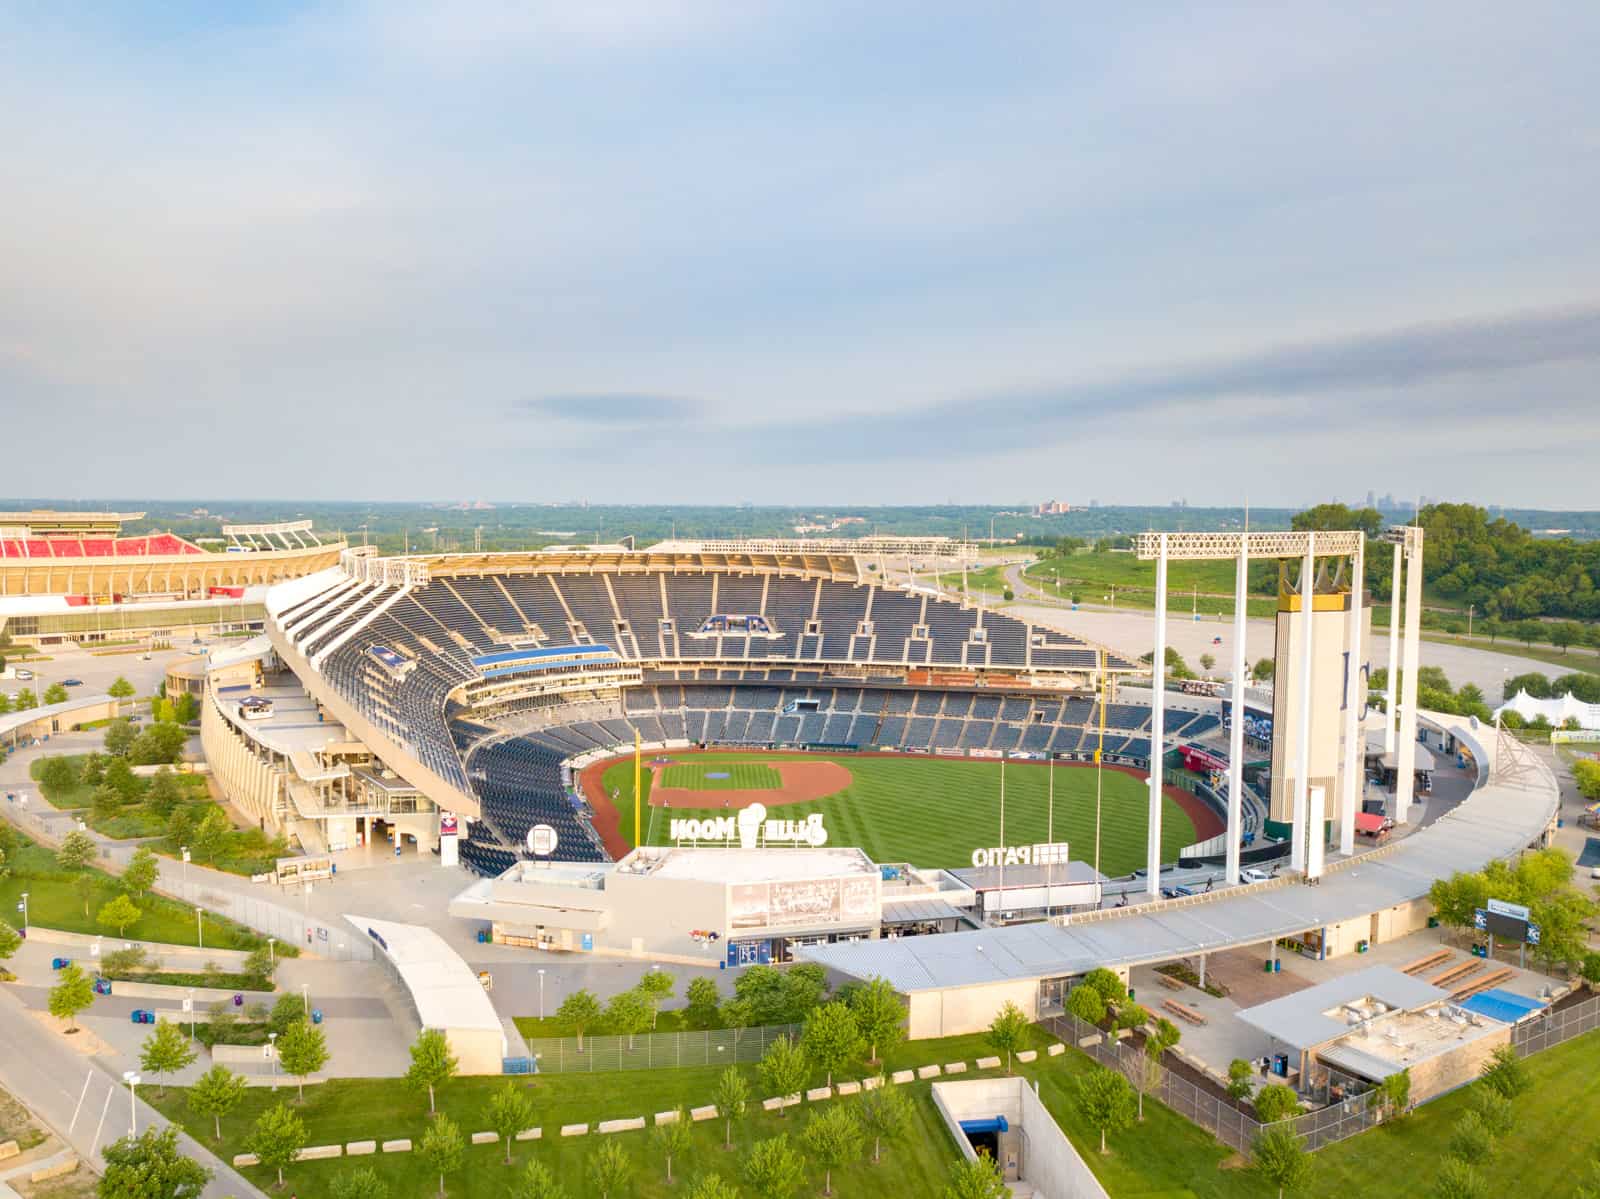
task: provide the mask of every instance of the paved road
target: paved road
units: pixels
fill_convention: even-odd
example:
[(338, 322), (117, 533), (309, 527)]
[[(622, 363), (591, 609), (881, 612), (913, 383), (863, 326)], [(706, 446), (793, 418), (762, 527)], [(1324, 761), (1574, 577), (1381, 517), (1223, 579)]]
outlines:
[[(129, 1131), (130, 1099), (118, 1073), (112, 1073), (97, 1059), (83, 1056), (67, 1046), (61, 1037), (25, 1013), (21, 999), (7, 988), (0, 988), (0, 1085), (24, 1102), (34, 1114), (97, 1171), (104, 1170), (103, 1147)], [(179, 1131), (182, 1151), (215, 1172), (203, 1194), (208, 1199), (256, 1196), (262, 1193), (209, 1150)], [(140, 1100), (135, 1106), (134, 1123), (139, 1132), (153, 1125), (164, 1128), (169, 1122)]]

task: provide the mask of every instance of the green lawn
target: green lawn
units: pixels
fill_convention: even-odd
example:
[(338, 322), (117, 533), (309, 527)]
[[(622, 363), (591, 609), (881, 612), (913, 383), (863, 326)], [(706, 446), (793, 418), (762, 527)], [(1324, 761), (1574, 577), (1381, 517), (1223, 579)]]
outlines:
[[(93, 786), (77, 782), (66, 788), (47, 788), (41, 785), (40, 792), (50, 805), (59, 810), (70, 810), (89, 807), (92, 802)], [(73, 768), (74, 778), (79, 775), (87, 755), (73, 754), (69, 755), (54, 755), (64, 758)], [(43, 765), (50, 757), (46, 756), (37, 759), (30, 764), (29, 774), (37, 783)]]
[[(756, 761), (740, 761), (729, 763), (707, 763), (698, 760), (669, 766), (662, 770), (661, 787), (706, 791), (758, 789), (781, 789), (783, 784), (782, 776), (772, 766)], [(714, 775), (726, 775), (726, 777), (710, 777)]]
[[(121, 890), (116, 878), (95, 869), (86, 872), (94, 881), (87, 895), (87, 916), (84, 897), (75, 884), (76, 873), (59, 870), (50, 849), (26, 841), (8, 863), (11, 871), (0, 880), (0, 917), (20, 929), (23, 915), (18, 909), (21, 893), (28, 892), (29, 923), (70, 932), (116, 935), (98, 924), (94, 915)], [(199, 944), (195, 909), (188, 904), (152, 894), (139, 902), (145, 914), (125, 931), (128, 938), (181, 945)], [(206, 913), (203, 919), (204, 945), (221, 949), (249, 949), (265, 942), (251, 931), (220, 916)]]
[[(596, 1196), (585, 1171), (600, 1137), (559, 1138), (560, 1125), (651, 1115), (683, 1105), (711, 1104), (720, 1070), (713, 1067), (617, 1073), (547, 1075), (509, 1079), (476, 1077), (453, 1080), (438, 1090), (439, 1107), (468, 1134), (486, 1127), (484, 1112), (492, 1092), (508, 1082), (524, 1089), (534, 1104), (535, 1122), (544, 1129), (543, 1139), (514, 1146), (517, 1167), (535, 1157), (553, 1170), (574, 1199)], [(313, 1144), (407, 1137), (419, 1141), (427, 1120), (427, 1094), (409, 1091), (399, 1079), (337, 1080), (308, 1087), (302, 1115)], [(936, 1196), (958, 1151), (931, 1102), (929, 1082), (906, 1084), (916, 1110), (905, 1142), (885, 1149), (884, 1162), (874, 1167), (867, 1158), (833, 1173), (834, 1191), (841, 1196)], [(677, 1185), (666, 1188), (659, 1156), (645, 1132), (614, 1134), (636, 1165), (636, 1173), (622, 1194), (650, 1198), (682, 1193), (682, 1178), (713, 1171), (737, 1183), (738, 1153), (723, 1152), (720, 1120), (693, 1124), (694, 1145), (687, 1161), (673, 1163)], [(391, 1199), (422, 1199), (437, 1192), (437, 1181), (414, 1153), (301, 1164), (286, 1171), (288, 1192), (310, 1199), (327, 1197), (333, 1179), (356, 1165), (373, 1165), (389, 1185)], [(227, 1159), (237, 1152), (255, 1119), (275, 1101), (271, 1089), (252, 1087), (237, 1111), (223, 1120), (223, 1144), (217, 1147), (209, 1119), (188, 1112), (181, 1088), (169, 1088), (165, 1099), (143, 1092), (157, 1108)], [(464, 1170), (447, 1181), (452, 1199), (503, 1199), (517, 1170), (502, 1167), (503, 1146), (469, 1147)], [(905, 1044), (886, 1057), (885, 1069), (973, 1059), (991, 1052), (981, 1035)], [(753, 1067), (739, 1067), (751, 1086), (752, 1112), (733, 1132), (737, 1148), (782, 1132), (797, 1138), (809, 1117), (804, 1105), (782, 1117), (760, 1111), (761, 1087)], [(250, 1167), (243, 1173), (266, 1190), (274, 1177)], [(822, 1177), (820, 1169), (810, 1172), (804, 1195), (820, 1192)], [(1042, 1047), (1051, 1038), (1036, 1030), (1034, 1045)], [(847, 1073), (853, 1078), (867, 1073), (864, 1065)]]
[[(906, 862), (925, 867), (970, 867), (973, 849), (1000, 844), (999, 797), (1000, 763), (918, 755), (889, 756), (811, 755), (814, 760), (834, 761), (851, 772), (853, 783), (834, 795), (817, 801), (783, 806), (773, 814), (797, 820), (814, 811), (824, 814), (831, 844), (858, 846), (877, 862)], [(1148, 790), (1143, 781), (1113, 768), (1103, 771), (1101, 863), (1106, 875), (1126, 874), (1144, 863)], [(1084, 766), (1056, 766), (1053, 837), (1070, 842), (1074, 860), (1094, 861), (1096, 769)], [(1006, 770), (1006, 844), (1019, 845), (1045, 841), (1049, 835), (1048, 780), (1052, 771), (1043, 764), (1010, 763)], [(1175, 802), (1165, 799), (1162, 825), (1164, 861), (1195, 840), (1194, 826)], [(609, 768), (602, 777), (605, 792), (617, 792), (624, 836), (632, 835), (632, 762), (623, 762)], [(647, 809), (646, 842), (667, 845), (670, 818), (720, 816), (721, 809)], [(741, 763), (772, 762), (774, 756), (760, 753), (712, 753), (692, 757), (697, 768), (717, 770)]]

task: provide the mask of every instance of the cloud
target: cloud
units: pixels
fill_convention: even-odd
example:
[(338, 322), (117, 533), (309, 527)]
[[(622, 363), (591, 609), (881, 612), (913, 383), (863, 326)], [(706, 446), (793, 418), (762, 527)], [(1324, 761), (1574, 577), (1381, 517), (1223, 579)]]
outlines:
[(612, 427), (640, 426), (690, 422), (697, 417), (701, 405), (694, 401), (679, 397), (641, 393), (601, 393), (545, 396), (524, 401), (519, 407), (529, 414), (581, 425)]
[(932, 457), (948, 461), (975, 458), (1012, 444), (1059, 444), (1130, 425), (1135, 419), (1160, 415), (1215, 429), (1235, 415), (1258, 431), (1274, 420), (1350, 433), (1375, 408), (1406, 404), (1405, 395), (1460, 420), (1465, 401), (1506, 413), (1504, 392), (1438, 388), (1449, 381), (1480, 381), (1513, 372), (1600, 358), (1600, 305), (1548, 312), (1524, 313), (1406, 327), (1244, 353), (1232, 357), (1088, 381), (984, 392), (883, 415), (854, 416), (746, 431), (750, 449), (788, 460), (807, 449), (834, 461)]

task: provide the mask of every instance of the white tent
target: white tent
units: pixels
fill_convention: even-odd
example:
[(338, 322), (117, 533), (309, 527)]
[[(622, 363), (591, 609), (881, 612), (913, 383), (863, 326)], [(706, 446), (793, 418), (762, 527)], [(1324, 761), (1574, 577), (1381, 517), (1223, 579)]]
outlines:
[(1529, 722), (1542, 714), (1552, 727), (1559, 728), (1570, 718), (1576, 718), (1581, 728), (1588, 730), (1600, 730), (1600, 705), (1581, 702), (1568, 692), (1556, 698), (1540, 699), (1531, 696), (1524, 688), (1495, 712), (1496, 718), (1511, 710)]

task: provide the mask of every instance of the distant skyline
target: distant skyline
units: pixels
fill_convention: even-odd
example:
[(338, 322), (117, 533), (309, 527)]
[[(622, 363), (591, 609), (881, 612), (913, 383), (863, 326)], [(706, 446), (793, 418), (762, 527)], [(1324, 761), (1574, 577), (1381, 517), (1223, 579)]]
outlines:
[(1600, 6), (1560, 3), (1288, 4), (1093, 10), (1057, 5), (796, 4), (655, 0), (584, 4), (370, 2), (256, 7), (180, 3), (14, 7), (1, 13), (0, 134), (8, 150), (0, 219), (0, 490), (29, 496), (228, 496), (320, 500), (852, 505), (1041, 502), (1285, 507), (1384, 492), (1540, 509), (1600, 509), (1600, 255), (1592, 198), (1600, 192)]

